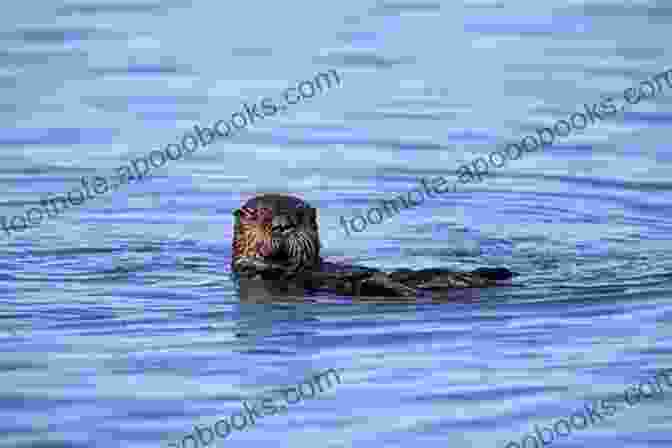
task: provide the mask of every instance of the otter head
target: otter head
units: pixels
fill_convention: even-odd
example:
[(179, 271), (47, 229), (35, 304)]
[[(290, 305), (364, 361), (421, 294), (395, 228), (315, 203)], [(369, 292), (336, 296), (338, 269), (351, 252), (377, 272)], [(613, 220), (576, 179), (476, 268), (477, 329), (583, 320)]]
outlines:
[(311, 268), (319, 262), (319, 252), (320, 246), (316, 214), (316, 210), (296, 196), (274, 195), (261, 195), (248, 200), (240, 209), (235, 211), (236, 223), (234, 229), (233, 252), (233, 263), (240, 257), (253, 257), (270, 258), (275, 262), (288, 264), (298, 270)]

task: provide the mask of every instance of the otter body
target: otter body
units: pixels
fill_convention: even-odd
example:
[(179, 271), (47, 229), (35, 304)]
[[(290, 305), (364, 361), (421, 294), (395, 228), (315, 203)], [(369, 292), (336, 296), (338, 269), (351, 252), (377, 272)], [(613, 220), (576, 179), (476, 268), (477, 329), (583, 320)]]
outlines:
[(234, 211), (235, 220), (233, 246), (232, 269), (241, 288), (241, 292), (249, 292), (255, 295), (263, 291), (271, 294), (293, 292), (300, 295), (307, 290), (327, 290), (343, 295), (397, 297), (417, 297), (443, 290), (496, 286), (516, 275), (505, 268), (482, 268), (469, 272), (457, 272), (444, 269), (402, 270), (386, 273), (376, 269), (358, 266), (348, 266), (324, 261), (320, 256), (320, 243), (316, 210), (299, 198), (283, 195), (261, 195), (249, 200), (238, 210)]

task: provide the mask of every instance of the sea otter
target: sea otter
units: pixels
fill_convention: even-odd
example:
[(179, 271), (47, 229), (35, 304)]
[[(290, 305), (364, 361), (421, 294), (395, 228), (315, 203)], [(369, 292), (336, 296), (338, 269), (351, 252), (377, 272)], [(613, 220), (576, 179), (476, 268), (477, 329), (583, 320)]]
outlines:
[(320, 243), (316, 210), (303, 200), (292, 196), (276, 194), (268, 194), (254, 197), (246, 202), (241, 208), (234, 211), (235, 223), (232, 245), (232, 269), (238, 281), (257, 280), (265, 283), (264, 289), (273, 289), (286, 291), (290, 288), (297, 293), (308, 290), (327, 290), (343, 295), (359, 296), (406, 297), (421, 296), (425, 293), (449, 289), (497, 286), (517, 275), (505, 268), (482, 268), (469, 272), (457, 272), (444, 269), (399, 270), (388, 273), (372, 268), (331, 263), (320, 258)]

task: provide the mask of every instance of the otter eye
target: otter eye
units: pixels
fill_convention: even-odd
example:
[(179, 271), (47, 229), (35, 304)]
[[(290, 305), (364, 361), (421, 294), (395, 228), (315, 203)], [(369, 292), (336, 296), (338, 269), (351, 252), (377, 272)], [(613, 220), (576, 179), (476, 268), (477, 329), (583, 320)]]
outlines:
[(273, 215), (272, 209), (268, 208), (261, 208), (259, 211), (260, 216), (263, 220), (267, 220), (272, 219)]

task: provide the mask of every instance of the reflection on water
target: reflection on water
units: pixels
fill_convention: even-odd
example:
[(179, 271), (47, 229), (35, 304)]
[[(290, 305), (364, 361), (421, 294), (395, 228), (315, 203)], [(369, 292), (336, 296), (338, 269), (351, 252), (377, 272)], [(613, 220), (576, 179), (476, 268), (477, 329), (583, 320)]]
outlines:
[[(336, 69), (344, 82), (337, 92), (313, 98), (153, 173), (152, 177), (65, 213), (33, 230), (3, 238), (4, 256), (0, 261), (0, 403), (2, 446), (165, 446), (177, 437), (238, 410), (242, 399), (338, 365), (344, 384), (236, 436), (235, 443), (262, 446), (279, 440), (282, 446), (447, 446), (500, 447), (583, 406), (671, 367), (672, 269), (669, 125), (672, 114), (672, 95), (661, 95), (501, 168), (477, 184), (471, 184), (346, 237), (338, 220), (416, 187), (420, 178), (451, 177), (458, 167), (567, 116), (603, 97), (621, 98), (623, 90), (670, 67), (666, 37), (672, 9), (659, 1), (620, 2), (514, 1), (422, 2), (248, 3), (236, 4), (175, 0), (135, 3), (43, 0), (39, 5), (17, 3), (3, 11), (0, 55), (2, 216), (18, 215), (48, 196), (76, 188), (82, 176), (105, 175), (201, 124), (213, 123), (250, 101), (272, 96), (316, 72)], [(442, 267), (468, 270), (484, 266), (505, 266), (521, 274), (516, 287), (456, 292), (450, 300), (389, 302), (289, 291), (275, 294), (237, 286), (230, 271), (231, 212), (256, 193), (292, 192), (317, 207), (326, 259), (384, 269)], [(670, 441), (669, 396), (576, 433), (563, 444), (645, 447)]]

